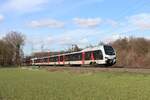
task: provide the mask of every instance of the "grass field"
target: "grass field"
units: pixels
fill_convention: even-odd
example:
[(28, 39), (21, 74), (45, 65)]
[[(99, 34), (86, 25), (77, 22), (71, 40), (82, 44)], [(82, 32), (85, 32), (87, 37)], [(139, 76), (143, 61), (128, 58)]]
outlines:
[(12, 68), (13, 69), (0, 69), (0, 100), (149, 100), (150, 98), (150, 74), (127, 73), (125, 72), (98, 72), (94, 73), (90, 72), (84, 73), (76, 73), (68, 71), (57, 71), (51, 72), (44, 70), (32, 70)]

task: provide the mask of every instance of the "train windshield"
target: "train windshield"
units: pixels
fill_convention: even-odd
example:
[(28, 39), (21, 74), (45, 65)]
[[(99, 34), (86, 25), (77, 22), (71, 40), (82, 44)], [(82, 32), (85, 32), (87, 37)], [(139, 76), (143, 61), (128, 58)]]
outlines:
[(106, 55), (115, 55), (115, 53), (114, 49), (110, 46), (105, 45), (104, 48)]

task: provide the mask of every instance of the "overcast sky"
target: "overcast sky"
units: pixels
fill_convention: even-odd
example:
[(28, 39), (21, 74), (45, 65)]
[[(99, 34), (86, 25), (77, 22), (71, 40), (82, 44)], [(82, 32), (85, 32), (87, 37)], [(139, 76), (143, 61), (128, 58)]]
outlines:
[(64, 50), (73, 44), (77, 44), (82, 47), (84, 47), (87, 45), (92, 44), (94, 45), (101, 41), (106, 42), (114, 41), (118, 38), (123, 37), (130, 37), (128, 36), (150, 38), (150, 0), (0, 0), (0, 36), (1, 38), (10, 31), (17, 31), (21, 32), (26, 35), (26, 43), (24, 49), (25, 54), (29, 54), (34, 51), (40, 51), (41, 47), (45, 50)]

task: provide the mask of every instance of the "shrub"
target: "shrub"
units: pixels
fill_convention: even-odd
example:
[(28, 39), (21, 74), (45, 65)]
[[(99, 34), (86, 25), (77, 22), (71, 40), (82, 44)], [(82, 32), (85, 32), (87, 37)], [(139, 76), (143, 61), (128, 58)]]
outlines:
[(146, 68), (150, 68), (150, 61), (149, 63), (150, 59), (150, 40), (143, 38), (137, 38), (129, 37), (131, 38), (127, 38), (119, 39), (113, 42), (112, 45), (115, 49), (117, 53), (117, 64), (118, 66), (131, 67)]

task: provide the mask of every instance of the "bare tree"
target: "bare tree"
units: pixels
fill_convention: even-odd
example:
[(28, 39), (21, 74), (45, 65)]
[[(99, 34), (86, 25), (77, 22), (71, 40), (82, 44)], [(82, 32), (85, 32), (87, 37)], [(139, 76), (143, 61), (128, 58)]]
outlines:
[(83, 50), (76, 44), (72, 44), (72, 47), (67, 49), (66, 52), (75, 52)]
[(105, 43), (101, 41), (98, 43), (98, 46), (103, 45), (105, 45)]
[(84, 48), (93, 48), (95, 46), (91, 44), (88, 45)]
[(11, 51), (13, 53), (10, 55), (14, 56), (12, 57), (12, 61), (13, 61), (15, 65), (20, 65), (21, 63), (22, 55), (22, 51), (25, 39), (24, 35), (22, 33), (18, 32), (17, 32), (11, 31), (13, 32), (9, 32), (4, 39), (8, 46), (8, 51)]
[(13, 51), (11, 49), (12, 47), (7, 43), (3, 40), (0, 40), (0, 46), (1, 44), (0, 53), (0, 65), (4, 66), (12, 64), (12, 59), (13, 55), (12, 57)]
[(74, 44), (73, 51), (76, 52), (82, 50), (81, 48), (78, 48), (80, 47), (76, 44)]

